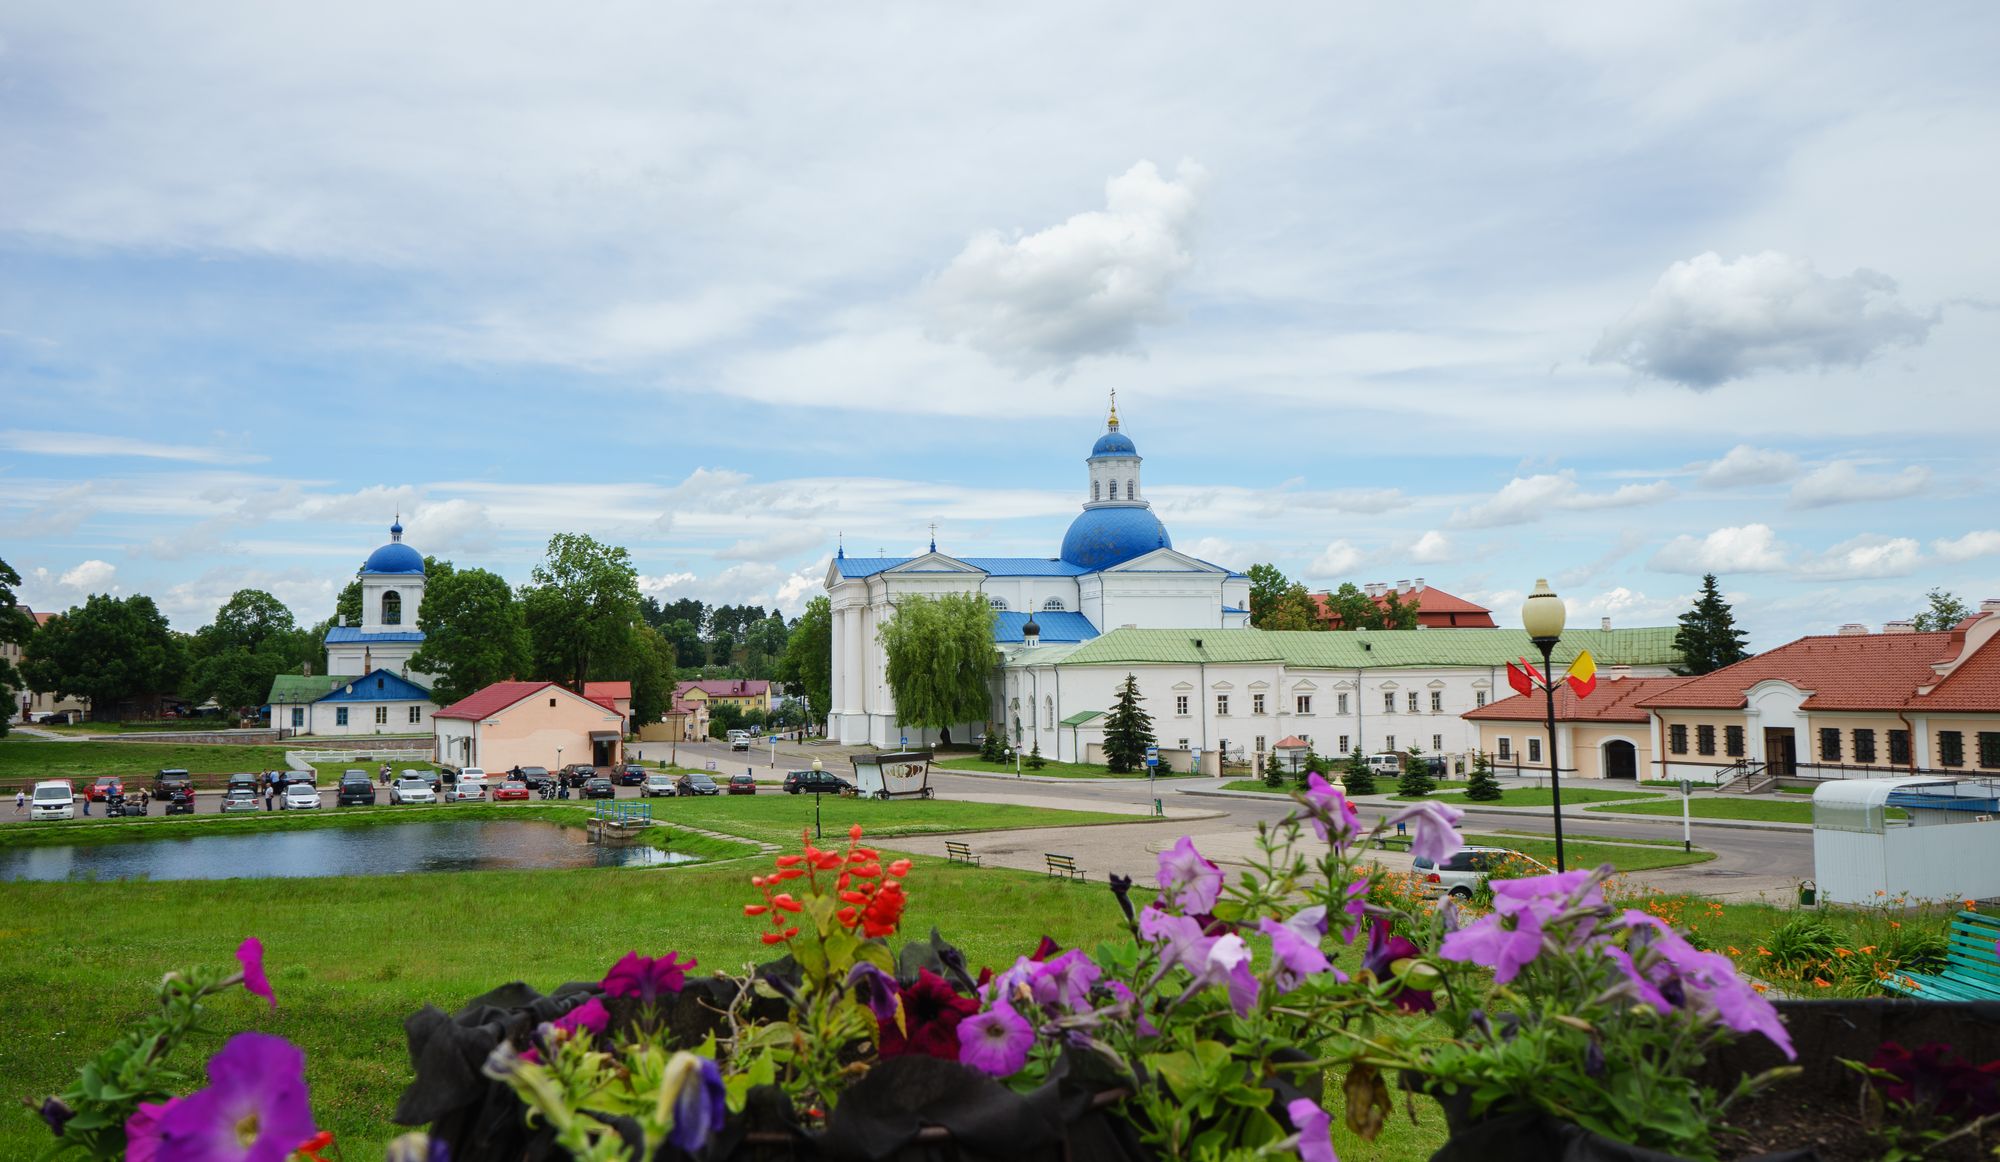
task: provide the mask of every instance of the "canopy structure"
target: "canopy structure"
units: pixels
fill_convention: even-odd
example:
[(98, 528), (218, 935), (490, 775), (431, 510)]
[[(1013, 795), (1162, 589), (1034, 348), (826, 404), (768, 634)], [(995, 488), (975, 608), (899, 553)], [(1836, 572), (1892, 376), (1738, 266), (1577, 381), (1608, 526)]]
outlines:
[(2000, 786), (1991, 781), (1904, 777), (1900, 778), (1839, 780), (1818, 786), (1813, 796), (1815, 877), (1822, 897), (1833, 902), (1862, 903), (1903, 894), (1912, 899), (1955, 900), (2000, 896), (2000, 810)]

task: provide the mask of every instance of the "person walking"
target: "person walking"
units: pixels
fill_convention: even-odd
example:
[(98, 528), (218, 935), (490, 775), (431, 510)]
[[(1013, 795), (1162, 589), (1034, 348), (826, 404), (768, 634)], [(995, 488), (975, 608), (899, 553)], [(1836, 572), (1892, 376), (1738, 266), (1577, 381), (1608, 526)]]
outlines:
[(15, 804), (15, 814), (19, 815), (24, 813), (27, 799), (25, 790), (17, 788)]
[(267, 813), (273, 809), (273, 802), (275, 785), (273, 781), (267, 778), (264, 791), (265, 807)]
[(90, 808), (91, 798), (87, 791), (82, 797), (83, 806), (82, 811), (83, 816), (90, 817)]

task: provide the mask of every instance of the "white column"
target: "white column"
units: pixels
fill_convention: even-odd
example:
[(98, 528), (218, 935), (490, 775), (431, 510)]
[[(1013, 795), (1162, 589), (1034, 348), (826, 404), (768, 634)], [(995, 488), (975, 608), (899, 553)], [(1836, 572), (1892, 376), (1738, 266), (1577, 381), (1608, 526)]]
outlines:
[(829, 717), (836, 715), (846, 708), (847, 685), (845, 672), (848, 662), (845, 636), (844, 631), (847, 613), (844, 609), (834, 609), (830, 646), (833, 656), (831, 660), (831, 706), (829, 710)]

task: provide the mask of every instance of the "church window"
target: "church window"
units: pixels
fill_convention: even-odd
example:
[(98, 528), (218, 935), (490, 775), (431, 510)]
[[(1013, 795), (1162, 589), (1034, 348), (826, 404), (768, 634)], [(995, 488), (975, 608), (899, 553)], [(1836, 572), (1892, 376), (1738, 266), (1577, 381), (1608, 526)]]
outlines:
[(1300, 715), (1312, 715), (1312, 699), (1310, 695), (1298, 695), (1296, 699), (1296, 713)]
[(375, 710), (374, 720), (377, 725), (386, 725), (388, 722), (388, 708), (385, 706), (377, 706)]
[[(1265, 695), (1261, 693), (1253, 693), (1252, 698), (1252, 711), (1253, 715), (1261, 715), (1265, 713)], [(1259, 750), (1263, 749), (1260, 745)]]
[(348, 725), (348, 708), (344, 707), (336, 708), (336, 715), (335, 724), (338, 726), (344, 726)]
[(1220, 694), (1216, 696), (1216, 711), (1217, 716), (1228, 716), (1229, 712), (1229, 696), (1226, 694)]
[(1395, 713), (1395, 695), (1392, 691), (1383, 693), (1384, 714), (1391, 714)]
[(1385, 736), (1384, 749), (1388, 751), (1394, 751), (1396, 748), (1395, 735), (1391, 734)]
[(1441, 752), (1443, 748), (1442, 736), (1434, 734), (1432, 737), (1432, 750), (1435, 752)]
[(1092, 481), (1092, 498), (1093, 502), (1100, 500), (1101, 484), (1097, 481)]
[(1407, 694), (1406, 704), (1408, 712), (1413, 714), (1418, 713), (1418, 692), (1412, 691)]
[(396, 625), (401, 624), (401, 600), (399, 592), (393, 591), (385, 592), (381, 600), (381, 622), (385, 625)]
[(1482, 690), (1475, 692), (1475, 699), (1476, 707), (1484, 707), (1487, 703), (1487, 692)]
[(989, 597), (989, 607), (996, 611), (1004, 612), (1008, 610), (1008, 604), (1005, 599), (997, 596), (995, 597)]
[(1109, 485), (1109, 499), (1114, 500), (1118, 500), (1118, 483), (1114, 478)]
[(1128, 499), (1137, 499), (1136, 490), (1136, 480), (1128, 480), (1126, 483), (1126, 494)]
[(1064, 611), (1065, 607), (1064, 602), (1059, 598), (1053, 597), (1046, 600), (1043, 605), (1043, 611)]
[(1338, 748), (1341, 753), (1345, 754), (1351, 752), (1350, 741), (1350, 735), (1338, 735)]
[(1189, 697), (1186, 695), (1178, 695), (1176, 698), (1176, 714), (1180, 716), (1186, 716), (1189, 712)]
[(1052, 696), (1045, 696), (1045, 719), (1048, 723), (1053, 724), (1055, 720), (1054, 708)]
[(1441, 713), (1443, 709), (1442, 702), (1442, 691), (1432, 691), (1430, 694), (1430, 709), (1432, 713)]
[(408, 722), (413, 725), (420, 724), (421, 720), (421, 707), (413, 705), (408, 708)]
[(1343, 693), (1336, 696), (1337, 713), (1342, 716), (1349, 714), (1349, 696)]

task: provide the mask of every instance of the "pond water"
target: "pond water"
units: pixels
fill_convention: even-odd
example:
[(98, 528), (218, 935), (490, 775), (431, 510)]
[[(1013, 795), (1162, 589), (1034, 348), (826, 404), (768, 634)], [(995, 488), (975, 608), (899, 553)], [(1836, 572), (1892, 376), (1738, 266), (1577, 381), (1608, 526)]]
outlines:
[(148, 879), (303, 878), (436, 871), (653, 866), (689, 862), (697, 857), (641, 846), (615, 847), (592, 844), (584, 830), (535, 821), (465, 821), (338, 827), (97, 844), (0, 849), (0, 880)]

